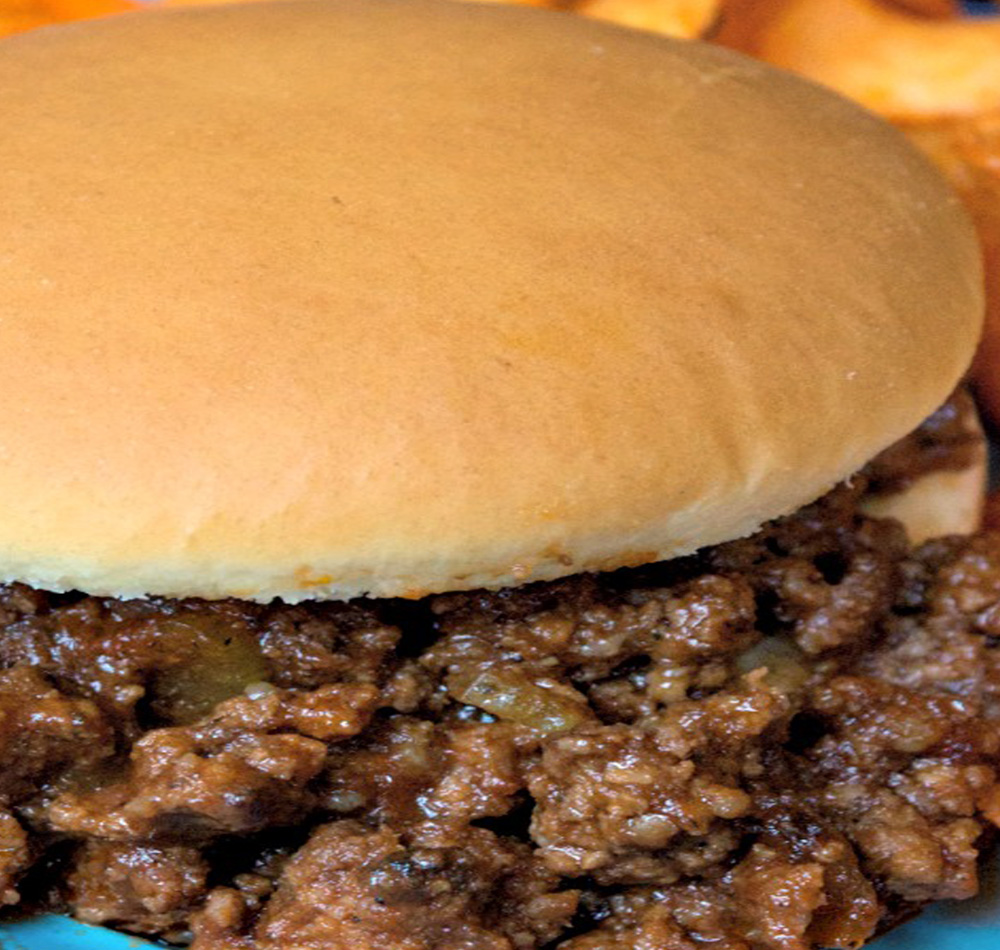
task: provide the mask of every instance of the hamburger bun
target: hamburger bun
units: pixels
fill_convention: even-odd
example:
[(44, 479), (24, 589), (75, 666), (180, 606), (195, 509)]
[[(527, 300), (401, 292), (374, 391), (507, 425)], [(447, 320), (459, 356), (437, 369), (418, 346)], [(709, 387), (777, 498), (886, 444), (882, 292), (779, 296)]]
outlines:
[(943, 400), (968, 365), (980, 329), (982, 284), (976, 237), (956, 198), (898, 132), (831, 93), (728, 51), (615, 28), (523, 9), (410, 0), (292, 0), (280, 4), (159, 11), (10, 38), (0, 59), (5, 134), (0, 140), (0, 399), (0, 570), (4, 579), (102, 594), (304, 599), (394, 596), (517, 583), (664, 559), (742, 535), (814, 499), (917, 424)]

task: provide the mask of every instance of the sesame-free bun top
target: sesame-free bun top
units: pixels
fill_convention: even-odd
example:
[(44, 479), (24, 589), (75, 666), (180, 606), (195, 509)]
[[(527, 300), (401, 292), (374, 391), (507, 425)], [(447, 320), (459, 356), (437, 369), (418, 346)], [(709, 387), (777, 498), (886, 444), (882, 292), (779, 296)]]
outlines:
[(0, 51), (0, 574), (46, 588), (117, 594), (338, 598), (502, 585), (665, 558), (740, 535), (813, 499), (932, 412), (961, 375), (974, 349), (981, 307), (977, 247), (954, 197), (895, 131), (834, 95), (726, 51), (533, 10), (412, 0), (291, 0), (287, 3), (149, 12), (7, 38)]

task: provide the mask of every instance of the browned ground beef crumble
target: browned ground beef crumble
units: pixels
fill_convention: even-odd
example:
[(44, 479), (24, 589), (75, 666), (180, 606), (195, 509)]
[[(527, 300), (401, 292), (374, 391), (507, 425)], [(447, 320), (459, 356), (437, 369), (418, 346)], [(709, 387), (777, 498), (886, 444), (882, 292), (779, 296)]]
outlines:
[(922, 475), (938, 469), (964, 469), (981, 449), (981, 436), (970, 423), (976, 412), (971, 396), (960, 386), (943, 405), (924, 421), (919, 428), (878, 455), (865, 469), (869, 490), (875, 493), (889, 493), (904, 489)]
[(863, 478), (753, 536), (668, 564), (506, 590), (342, 605), (108, 599), (47, 594), (14, 584), (0, 590), (0, 895), (8, 905), (67, 909), (80, 918), (209, 950), (758, 950), (854, 947), (930, 900), (971, 896), (977, 887), (976, 859), (990, 825), (1000, 823), (1000, 536), (943, 539), (910, 551), (900, 526), (858, 514)]

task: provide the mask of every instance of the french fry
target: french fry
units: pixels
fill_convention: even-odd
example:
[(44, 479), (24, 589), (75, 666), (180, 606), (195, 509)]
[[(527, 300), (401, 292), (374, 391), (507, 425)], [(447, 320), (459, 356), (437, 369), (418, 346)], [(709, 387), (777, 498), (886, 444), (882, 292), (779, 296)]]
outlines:
[(34, 2), (22, 2), (6, 0), (0, 4), (0, 36), (6, 35), (26, 30), (52, 22), (51, 18)]
[[(692, 38), (702, 36), (715, 20), (722, 0), (466, 0), (466, 2), (493, 3), (510, 3), (540, 7), (575, 13), (627, 26), (682, 38)], [(214, 4), (236, 2), (237, 0), (157, 0), (164, 5)]]
[(974, 367), (974, 381), (982, 406), (995, 424), (1000, 425), (1000, 109), (969, 123), (963, 123), (957, 134), (958, 156), (964, 167), (953, 177), (973, 215), (983, 246), (986, 281), (987, 311), (984, 335)]
[(1000, 19), (980, 18), (927, 19), (872, 0), (770, 0), (766, 3), (749, 0), (728, 0), (720, 26), (713, 39), (824, 83), (889, 118), (903, 120), (950, 115), (977, 115), (1000, 107)]
[(567, 8), (574, 12), (626, 26), (680, 38), (695, 38), (704, 35), (714, 23), (719, 14), (721, 0), (578, 0)]
[(136, 8), (139, 4), (130, 0), (0, 0), (0, 36), (3, 36), (55, 23), (116, 13)]
[(0, 36), (6, 36), (12, 33), (18, 33), (54, 23), (61, 23), (71, 20), (78, 20), (131, 10), (140, 5), (132, 0), (0, 0)]
[[(563, 4), (554, 0), (466, 0), (466, 2), (495, 3), (507, 3), (517, 5), (558, 8), (562, 8)], [(226, 0), (219, 0), (219, 2), (226, 2)], [(233, 3), (233, 0), (228, 1)]]
[(962, 13), (961, 4), (955, 0), (883, 0), (884, 4), (890, 7), (894, 6), (911, 13), (926, 17), (937, 18), (950, 18), (958, 16)]
[(254, 2), (254, 0), (147, 0), (146, 7), (150, 8), (162, 6), (168, 6), (221, 5), (242, 2)]

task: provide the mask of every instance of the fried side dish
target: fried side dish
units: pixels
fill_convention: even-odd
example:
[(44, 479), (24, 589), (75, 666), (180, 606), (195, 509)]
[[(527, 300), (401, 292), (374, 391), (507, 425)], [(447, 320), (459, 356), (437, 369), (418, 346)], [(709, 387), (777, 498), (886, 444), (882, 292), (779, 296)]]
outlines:
[[(573, 13), (679, 38), (696, 38), (704, 35), (715, 23), (722, 0), (466, 0), (466, 2), (505, 3), (546, 8), (569, 13)], [(153, 0), (157, 5), (178, 6), (231, 3), (237, 0)]]
[(821, 82), (893, 120), (949, 114), (976, 114), (1000, 106), (1000, 18), (949, 17), (937, 18), (916, 15), (896, 5), (872, 0), (771, 0), (762, 4), (747, 0), (728, 0), (714, 40)]
[(976, 894), (978, 850), (1000, 819), (1000, 610), (1000, 535), (942, 539), (911, 550), (898, 523), (863, 518), (857, 504), (869, 480), (883, 488), (906, 481), (909, 470), (966, 465), (968, 446), (944, 413), (849, 485), (752, 536), (679, 561), (503, 591), (439, 595), (423, 600), (287, 605), (52, 595), (16, 584), (0, 591), (0, 891), (8, 905), (73, 912), (78, 918), (206, 950), (385, 950), (633, 950), (637, 947), (769, 950), (856, 947), (929, 901)]
[(0, 0), (0, 37), (56, 23), (101, 16), (139, 8), (142, 4), (137, 0)]

